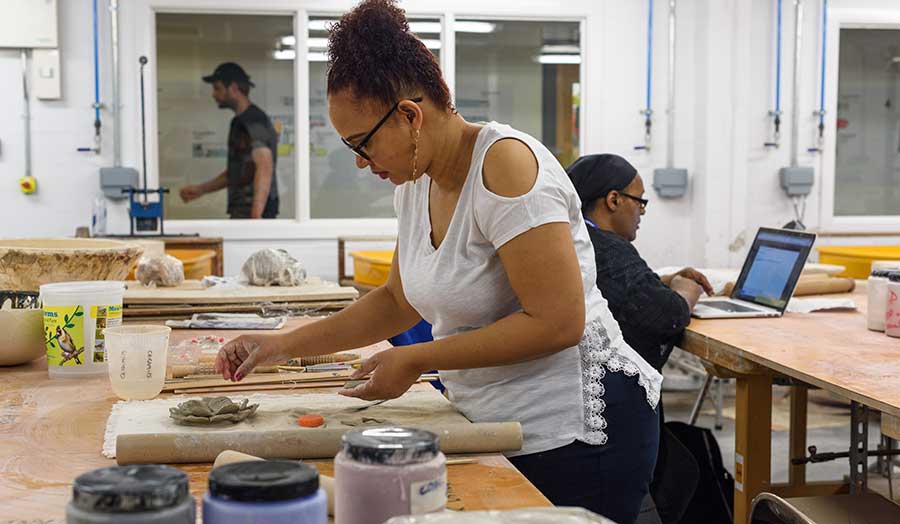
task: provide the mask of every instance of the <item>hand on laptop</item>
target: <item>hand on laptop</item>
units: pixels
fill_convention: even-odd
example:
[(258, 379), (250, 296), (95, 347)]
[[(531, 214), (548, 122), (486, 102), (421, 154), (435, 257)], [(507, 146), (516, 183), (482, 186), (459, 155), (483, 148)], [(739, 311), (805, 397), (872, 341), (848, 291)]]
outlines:
[(692, 312), (703, 291), (701, 286), (697, 283), (690, 279), (676, 274), (670, 281), (669, 286), (672, 290), (684, 298)]
[(690, 267), (686, 267), (673, 275), (669, 275), (663, 278), (663, 282), (671, 287), (672, 287), (672, 282), (675, 277), (681, 277), (692, 281), (696, 283), (710, 296), (714, 295), (714, 290), (705, 275), (695, 269)]

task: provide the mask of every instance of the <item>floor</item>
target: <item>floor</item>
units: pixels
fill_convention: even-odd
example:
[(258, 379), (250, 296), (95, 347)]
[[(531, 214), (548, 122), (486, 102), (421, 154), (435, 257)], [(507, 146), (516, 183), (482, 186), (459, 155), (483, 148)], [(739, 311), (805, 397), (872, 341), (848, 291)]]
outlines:
[[(819, 452), (847, 451), (849, 447), (850, 423), (849, 405), (842, 400), (821, 391), (810, 391), (807, 445), (817, 445)], [(775, 386), (773, 390), (772, 475), (773, 482), (786, 482), (788, 478), (788, 434), (787, 427), (789, 400), (787, 387)], [(734, 404), (734, 382), (724, 384), (722, 428), (714, 431), (721, 449), (725, 466), (733, 473), (734, 459), (734, 422), (733, 418)], [(698, 391), (667, 391), (662, 394), (667, 420), (688, 421), (693, 404), (697, 396)], [(807, 480), (812, 481), (840, 480), (850, 473), (848, 459), (839, 459), (829, 462), (807, 465)], [(713, 429), (715, 424), (714, 396), (711, 388), (697, 425)], [(879, 418), (877, 414), (871, 414), (869, 424), (869, 449), (875, 449), (880, 441)], [(872, 473), (875, 459), (870, 460), (870, 488), (887, 496), (887, 479)], [(894, 496), (900, 499), (900, 468), (894, 468)]]

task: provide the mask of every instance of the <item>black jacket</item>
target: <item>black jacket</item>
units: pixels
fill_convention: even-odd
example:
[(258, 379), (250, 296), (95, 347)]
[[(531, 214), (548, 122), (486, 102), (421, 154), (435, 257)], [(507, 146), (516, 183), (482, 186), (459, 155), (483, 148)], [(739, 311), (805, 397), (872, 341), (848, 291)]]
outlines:
[(684, 329), (690, 322), (690, 309), (686, 300), (662, 282), (658, 275), (651, 270), (631, 243), (612, 232), (588, 227), (595, 253), (597, 269), (597, 285), (619, 325), (625, 341), (651, 365), (659, 371), (664, 365), (673, 346), (679, 341)]

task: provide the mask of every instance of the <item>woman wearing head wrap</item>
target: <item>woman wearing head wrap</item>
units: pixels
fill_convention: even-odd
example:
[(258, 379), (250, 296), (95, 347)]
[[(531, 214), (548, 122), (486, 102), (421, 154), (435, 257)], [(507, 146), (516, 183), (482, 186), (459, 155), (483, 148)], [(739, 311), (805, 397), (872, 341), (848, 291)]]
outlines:
[(624, 158), (610, 153), (582, 156), (566, 170), (582, 202), (582, 210), (596, 254), (597, 284), (620, 327), (626, 342), (657, 370), (662, 368), (674, 344), (690, 321), (691, 312), (702, 291), (712, 294), (712, 288), (704, 275), (691, 268), (687, 268), (674, 275), (660, 277), (651, 270), (632, 245), (648, 202), (644, 197), (644, 184), (636, 169)]
[[(660, 371), (690, 320), (692, 310), (702, 292), (712, 293), (712, 288), (704, 275), (691, 268), (687, 268), (674, 275), (660, 277), (651, 270), (632, 245), (648, 202), (644, 197), (644, 184), (636, 169), (622, 157), (610, 154), (586, 155), (573, 163), (567, 171), (582, 202), (582, 212), (594, 247), (597, 272), (597, 284), (621, 330), (625, 341), (656, 369)], [(696, 464), (694, 459), (673, 433), (663, 426), (663, 412), (661, 402), (658, 409), (660, 417), (660, 446), (650, 494), (644, 501), (639, 522), (679, 522), (692, 498), (698, 481), (695, 465), (693, 470), (685, 464)]]

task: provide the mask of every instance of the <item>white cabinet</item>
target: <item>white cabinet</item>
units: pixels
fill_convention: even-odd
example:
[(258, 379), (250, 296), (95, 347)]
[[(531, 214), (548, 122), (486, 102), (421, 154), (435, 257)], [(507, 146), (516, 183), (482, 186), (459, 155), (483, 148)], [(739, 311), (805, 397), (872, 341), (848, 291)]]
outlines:
[(0, 48), (58, 48), (58, 0), (0, 0)]

